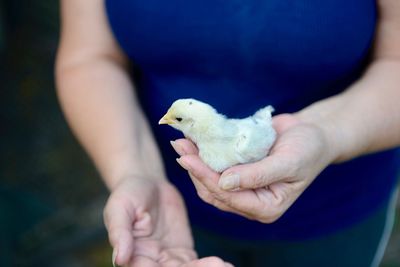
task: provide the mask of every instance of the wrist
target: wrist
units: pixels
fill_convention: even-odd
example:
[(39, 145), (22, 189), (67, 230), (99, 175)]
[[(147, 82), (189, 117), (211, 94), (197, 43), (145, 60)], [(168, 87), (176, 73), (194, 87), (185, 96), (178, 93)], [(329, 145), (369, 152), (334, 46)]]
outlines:
[(347, 138), (344, 137), (344, 133), (341, 128), (336, 125), (335, 121), (325, 114), (317, 112), (315, 112), (311, 109), (305, 109), (295, 114), (295, 116), (302, 122), (312, 125), (319, 130), (321, 134), (325, 144), (325, 155), (329, 164), (342, 162), (348, 158), (346, 148), (348, 148), (347, 142)]
[(136, 170), (121, 171), (117, 172), (113, 172), (112, 174), (105, 175), (104, 174), (103, 179), (107, 187), (111, 192), (116, 188), (122, 183), (125, 181), (130, 180), (144, 180), (156, 182), (166, 182), (167, 180), (165, 175), (163, 172), (157, 171), (149, 172), (144, 170), (138, 169), (134, 169)]
[(133, 152), (129, 153), (110, 153), (105, 157), (100, 160), (94, 160), (104, 182), (109, 190), (112, 191), (121, 181), (128, 177), (131, 179), (149, 179), (157, 181), (158, 180), (167, 180), (165, 172), (161, 163), (161, 161), (155, 160), (152, 158), (146, 161), (139, 158), (139, 156), (134, 156)]

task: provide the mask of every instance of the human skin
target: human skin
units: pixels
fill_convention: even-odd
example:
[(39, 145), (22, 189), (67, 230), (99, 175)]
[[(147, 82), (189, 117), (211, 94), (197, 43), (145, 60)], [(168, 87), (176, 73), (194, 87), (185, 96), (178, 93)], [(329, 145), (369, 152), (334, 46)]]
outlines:
[(276, 142), (268, 156), (259, 162), (235, 166), (226, 170), (221, 174), (214, 172), (205, 165), (198, 156), (197, 148), (189, 140), (181, 139), (172, 143), (179, 156), (178, 163), (188, 171), (200, 198), (220, 209), (238, 214), (260, 222), (269, 223), (277, 221), (328, 164), (343, 162), (358, 156), (395, 147), (400, 145), (400, 57), (400, 2), (395, 0), (382, 0), (378, 2), (379, 18), (373, 51), (373, 59), (362, 77), (341, 94), (319, 101), (294, 114), (283, 114), (274, 117), (273, 122), (278, 134)]
[(106, 20), (103, 0), (62, 0), (61, 4), (62, 28), (60, 44), (57, 56), (56, 69), (57, 93), (67, 120), (73, 131), (94, 162), (111, 193), (104, 210), (104, 220), (109, 236), (110, 243), (114, 249), (115, 263), (119, 265), (137, 267), (174, 267), (178, 266), (195, 267), (222, 267), (233, 266), (216, 257), (197, 259), (193, 246), (193, 241), (187, 218), (186, 211), (181, 195), (167, 180), (157, 147), (147, 122), (135, 96), (134, 87), (129, 78), (127, 60), (112, 36)]
[[(134, 88), (127, 72), (128, 62), (110, 33), (104, 12), (102, 0), (63, 0), (62, 5), (62, 27), (61, 40), (56, 63), (57, 91), (64, 113), (74, 133), (93, 160), (111, 193), (104, 211), (104, 216), (111, 244), (115, 252), (117, 264), (127, 266), (227, 266), (222, 260), (215, 257), (197, 260), (193, 248), (193, 243), (182, 198), (176, 190), (167, 180), (157, 147), (134, 93)], [(343, 94), (317, 103), (296, 114), (277, 116), (274, 120), (277, 128), (281, 128), (279, 140), (282, 144), (278, 151), (282, 157), (287, 154), (298, 166), (290, 176), (297, 176), (293, 186), (285, 186), (286, 181), (272, 185), (275, 191), (263, 193), (264, 199), (278, 200), (280, 210), (264, 211), (262, 220), (266, 222), (273, 221), (290, 205), (321, 169), (333, 161), (341, 161), (366, 153), (394, 146), (399, 143), (400, 119), (396, 101), (399, 97), (399, 35), (398, 29), (399, 5), (396, 0), (381, 0), (380, 5), (381, 13), (373, 63), (363, 78)], [(196, 155), (196, 148), (185, 140), (179, 140), (184, 150), (180, 162), (189, 165), (196, 188), (211, 197), (210, 202), (219, 207), (255, 219), (257, 215), (251, 212), (257, 205), (242, 207), (234, 206), (231, 196), (234, 192), (222, 190), (218, 187), (219, 175), (208, 171)], [(239, 181), (242, 188), (261, 187), (261, 183), (268, 184), (270, 178), (284, 172), (284, 165), (275, 162), (275, 175), (267, 175), (267, 167), (261, 161), (259, 165), (259, 175), (244, 179), (245, 172)], [(311, 137), (317, 142), (304, 142), (305, 150), (313, 150), (305, 159), (299, 160), (300, 151), (291, 155), (287, 145), (297, 141), (298, 146)], [(246, 194), (250, 199), (257, 190), (248, 189)], [(330, 152), (319, 158), (322, 148), (328, 148)], [(317, 157), (320, 164), (310, 164)], [(246, 172), (245, 166), (236, 166)], [(280, 195), (270, 196), (279, 190)]]

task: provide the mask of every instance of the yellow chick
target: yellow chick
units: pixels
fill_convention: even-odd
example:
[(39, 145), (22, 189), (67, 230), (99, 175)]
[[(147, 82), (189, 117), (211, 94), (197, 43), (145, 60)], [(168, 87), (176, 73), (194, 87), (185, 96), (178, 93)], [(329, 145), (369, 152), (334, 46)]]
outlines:
[(180, 131), (197, 145), (200, 158), (212, 169), (217, 172), (221, 172), (230, 167), (242, 163), (247, 163), (257, 161), (265, 157), (268, 153), (276, 138), (276, 133), (272, 125), (272, 118), (271, 114), (274, 110), (272, 106), (268, 106), (259, 110), (252, 116), (242, 119), (230, 119), (223, 115), (218, 113), (212, 106), (194, 99), (179, 99), (174, 102), (164, 116), (160, 119), (159, 124), (167, 124)]

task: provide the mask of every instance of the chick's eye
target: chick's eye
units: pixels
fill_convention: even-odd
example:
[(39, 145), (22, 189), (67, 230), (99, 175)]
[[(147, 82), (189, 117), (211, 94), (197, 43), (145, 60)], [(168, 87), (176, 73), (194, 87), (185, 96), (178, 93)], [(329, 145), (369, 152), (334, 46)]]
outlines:
[(182, 119), (181, 117), (177, 117), (176, 119), (179, 123), (180, 121), (181, 123)]

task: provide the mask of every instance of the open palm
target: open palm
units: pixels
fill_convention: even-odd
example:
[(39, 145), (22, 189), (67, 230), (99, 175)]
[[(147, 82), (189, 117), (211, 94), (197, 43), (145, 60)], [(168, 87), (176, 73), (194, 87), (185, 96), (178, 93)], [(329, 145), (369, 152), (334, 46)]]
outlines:
[(229, 265), (218, 258), (211, 257), (198, 260), (193, 247), (193, 242), (183, 202), (179, 194), (173, 186), (166, 182), (162, 182), (143, 178), (129, 177), (121, 181), (113, 191), (105, 208), (104, 217), (111, 244), (114, 248), (115, 262), (119, 265), (137, 267), (167, 267), (190, 266), (196, 267), (207, 266), (224, 267)]

